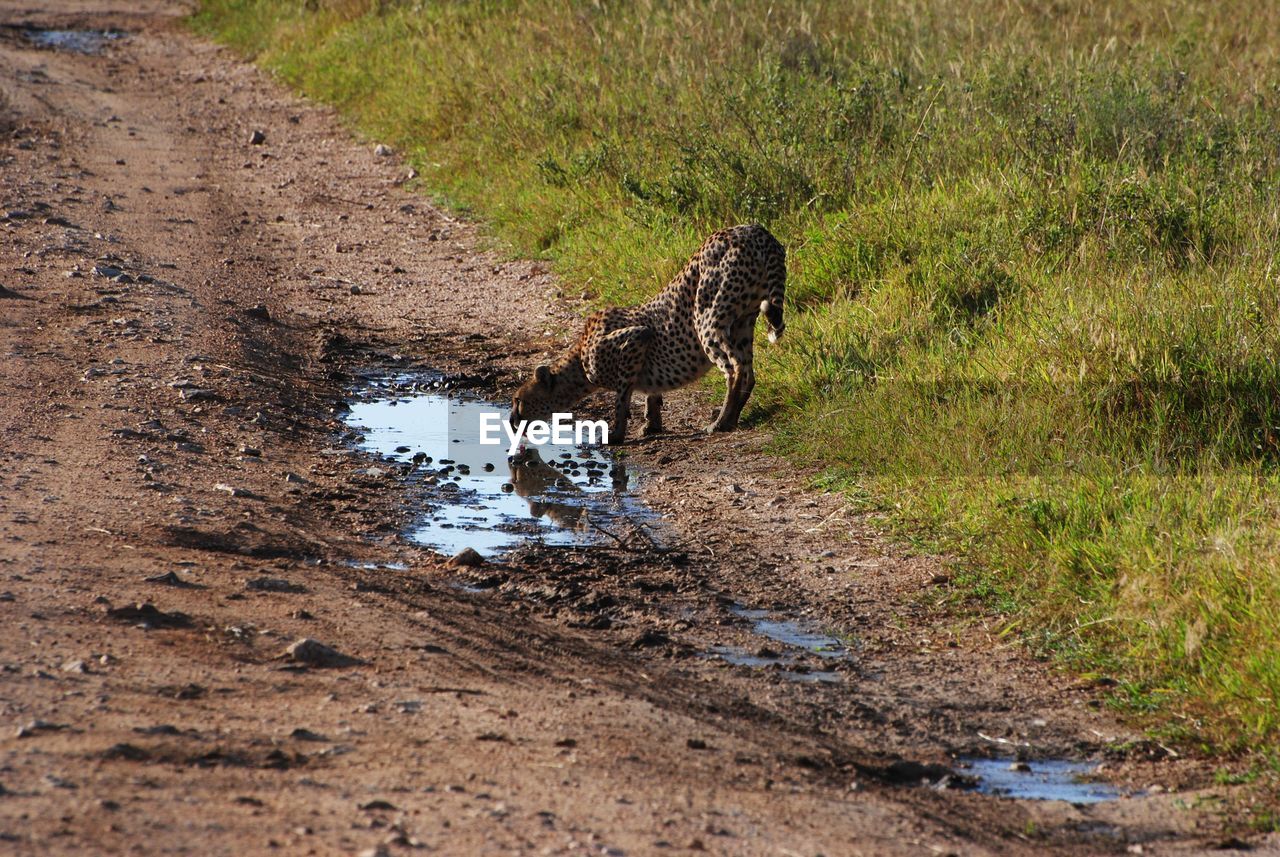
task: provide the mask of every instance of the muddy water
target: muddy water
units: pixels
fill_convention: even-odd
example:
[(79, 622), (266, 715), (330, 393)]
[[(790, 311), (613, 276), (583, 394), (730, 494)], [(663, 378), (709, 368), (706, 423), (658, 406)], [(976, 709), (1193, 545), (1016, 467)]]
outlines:
[(1088, 763), (1053, 759), (1032, 761), (1015, 767), (1011, 760), (970, 758), (961, 761), (959, 771), (979, 778), (978, 792), (992, 796), (1034, 800), (1059, 800), (1077, 804), (1088, 804), (1114, 800), (1124, 796), (1123, 792), (1111, 785), (1088, 781), (1088, 777), (1095, 773), (1097, 767)]
[(839, 640), (801, 622), (774, 615), (771, 611), (736, 606), (731, 610), (735, 615), (753, 622), (753, 629), (755, 633), (787, 646), (803, 649), (824, 658), (842, 658), (848, 656), (848, 648)]
[(836, 638), (823, 633), (814, 626), (802, 620), (791, 619), (768, 610), (755, 609), (736, 604), (729, 608), (732, 614), (750, 623), (752, 633), (778, 645), (776, 650), (767, 645), (753, 652), (735, 646), (719, 645), (711, 647), (706, 654), (730, 664), (758, 669), (771, 669), (787, 680), (803, 683), (835, 684), (843, 681), (842, 673), (829, 669), (812, 669), (804, 662), (803, 655), (815, 655), (826, 660), (846, 659), (849, 655), (848, 647)]
[(23, 32), (27, 39), (39, 47), (90, 55), (101, 53), (107, 44), (122, 37), (123, 33), (111, 30), (70, 30), (48, 29), (28, 29)]
[(506, 435), (498, 445), (481, 445), (481, 415), (497, 412), (504, 421), (509, 408), (469, 393), (430, 390), (440, 379), (401, 377), (372, 383), (357, 392), (346, 421), (357, 434), (359, 447), (402, 465), (414, 466), (407, 480), (421, 486), (422, 512), (410, 531), (413, 540), (448, 555), (469, 547), (491, 557), (528, 542), (552, 545), (629, 544), (655, 537), (656, 517), (633, 494), (644, 475), (623, 463), (609, 448), (551, 444), (526, 448), (510, 460)]

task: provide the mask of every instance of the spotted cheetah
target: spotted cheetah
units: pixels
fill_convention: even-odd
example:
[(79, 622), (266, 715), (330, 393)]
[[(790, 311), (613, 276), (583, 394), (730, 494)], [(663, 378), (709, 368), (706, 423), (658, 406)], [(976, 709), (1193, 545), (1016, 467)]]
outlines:
[(759, 313), (766, 315), (769, 342), (776, 342), (784, 331), (785, 249), (762, 225), (740, 225), (714, 233), (665, 289), (649, 302), (635, 307), (605, 309), (589, 317), (575, 346), (551, 365), (540, 365), (514, 396), (510, 421), (548, 420), (554, 412), (567, 412), (590, 392), (603, 389), (617, 392), (615, 419), (609, 438), (612, 444), (625, 440), (632, 393), (646, 394), (644, 435), (662, 432), (662, 393), (696, 382), (714, 364), (726, 375), (727, 395), (706, 432), (733, 431), (754, 386), (753, 353), (754, 324)]

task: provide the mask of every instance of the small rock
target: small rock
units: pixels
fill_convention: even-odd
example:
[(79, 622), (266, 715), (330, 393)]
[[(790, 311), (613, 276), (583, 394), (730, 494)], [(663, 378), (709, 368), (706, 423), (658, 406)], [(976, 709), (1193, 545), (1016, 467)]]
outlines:
[(311, 666), (323, 668), (328, 667), (344, 667), (365, 664), (363, 660), (346, 655), (312, 638), (304, 638), (296, 641), (286, 648), (281, 657)]
[(251, 133), (248, 141), (250, 145), (263, 145), (266, 141), (266, 136), (263, 131), (255, 129)]
[(251, 591), (285, 593), (303, 593), (307, 591), (305, 587), (281, 578), (261, 577), (245, 582), (245, 588)]
[(37, 719), (19, 727), (16, 731), (16, 738), (23, 738), (31, 737), (38, 734), (56, 731), (61, 731), (69, 728), (67, 725), (54, 723), (43, 720)]
[(99, 754), (102, 759), (141, 762), (150, 760), (152, 756), (151, 752), (145, 749), (129, 743), (116, 743)]
[(245, 445), (241, 445), (239, 448), (239, 454), (249, 457), (261, 457), (261, 450), (257, 448)]
[(394, 155), (394, 150), (384, 144), (377, 144), (374, 149), (374, 155), (381, 157), (388, 157)]
[(272, 321), (272, 317), (269, 308), (264, 304), (260, 303), (251, 307), (244, 309), (242, 313), (246, 317), (268, 322)]
[(307, 480), (299, 474), (292, 472), (287, 472), (284, 476), (284, 481), (289, 484), (306, 484)]
[(709, 747), (703, 739), (691, 738), (686, 741), (687, 748), (693, 750), (705, 750)]
[(61, 670), (65, 672), (83, 674), (87, 674), (91, 672), (88, 666), (84, 660), (77, 659), (70, 660), (62, 664)]
[(374, 799), (358, 805), (358, 808), (365, 811), (393, 811), (398, 810), (396, 806), (388, 801), (381, 799)]
[(46, 774), (43, 779), (50, 785), (57, 788), (72, 790), (79, 788), (74, 782), (53, 774)]
[(144, 582), (165, 585), (180, 588), (192, 588), (194, 585), (184, 580), (174, 571), (170, 571), (161, 574), (153, 575), (144, 578)]
[(304, 728), (296, 728), (290, 733), (290, 737), (296, 740), (315, 742), (328, 742), (329, 739), (323, 735)]
[(136, 604), (107, 610), (106, 614), (108, 618), (119, 621), (134, 623), (147, 630), (162, 628), (183, 628), (191, 626), (192, 620), (185, 614), (176, 611), (167, 613), (160, 610), (150, 603), (136, 603)]
[(1024, 761), (1015, 761), (1009, 765), (1008, 770), (1015, 772), (1026, 773), (1031, 773), (1031, 765)]
[(449, 560), (447, 564), (452, 567), (477, 567), (484, 564), (484, 559), (475, 549), (468, 547), (457, 553)]
[(204, 401), (216, 398), (216, 394), (211, 390), (199, 388), (184, 388), (179, 391), (181, 399), (185, 402), (191, 402)]

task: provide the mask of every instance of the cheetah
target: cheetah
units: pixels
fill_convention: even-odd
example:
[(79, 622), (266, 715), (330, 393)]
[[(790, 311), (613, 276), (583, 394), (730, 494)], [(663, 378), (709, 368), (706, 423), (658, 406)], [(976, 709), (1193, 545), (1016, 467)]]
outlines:
[(589, 317), (574, 347), (550, 365), (540, 365), (513, 397), (511, 423), (549, 419), (553, 413), (570, 411), (580, 400), (595, 390), (613, 390), (617, 395), (614, 423), (609, 434), (610, 444), (624, 441), (633, 393), (645, 394), (645, 436), (662, 432), (662, 393), (696, 382), (714, 365), (724, 373), (728, 392), (706, 433), (733, 431), (754, 386), (753, 353), (754, 326), (759, 313), (765, 313), (770, 343), (775, 343), (784, 331), (785, 249), (762, 225), (739, 225), (714, 233), (661, 293), (641, 306), (605, 309)]

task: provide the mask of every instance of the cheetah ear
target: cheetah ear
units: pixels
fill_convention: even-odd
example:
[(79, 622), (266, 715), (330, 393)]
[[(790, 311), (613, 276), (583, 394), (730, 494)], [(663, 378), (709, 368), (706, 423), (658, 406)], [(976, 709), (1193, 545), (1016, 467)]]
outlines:
[(535, 370), (535, 378), (538, 383), (550, 386), (553, 382), (553, 377), (548, 365), (544, 364), (538, 366)]

